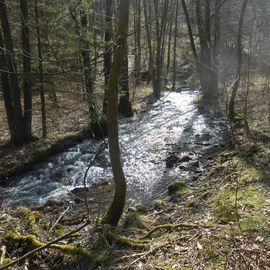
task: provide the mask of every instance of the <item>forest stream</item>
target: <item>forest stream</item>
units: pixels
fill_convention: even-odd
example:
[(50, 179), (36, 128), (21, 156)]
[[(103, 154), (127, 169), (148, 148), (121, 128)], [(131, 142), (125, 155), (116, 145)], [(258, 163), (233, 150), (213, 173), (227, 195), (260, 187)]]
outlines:
[[(224, 127), (224, 120), (219, 117), (210, 116), (199, 113), (195, 100), (199, 95), (199, 91), (186, 90), (181, 92), (166, 92), (160, 101), (143, 109), (132, 118), (120, 120), (120, 140), (124, 170), (128, 185), (128, 198), (129, 202), (147, 203), (154, 199), (166, 194), (168, 185), (176, 179), (183, 179), (195, 185), (203, 170), (203, 155), (209, 150), (222, 146), (222, 131)], [(84, 175), (100, 146), (104, 142), (91, 139), (83, 142), (63, 153), (52, 157), (46, 161), (38, 164), (33, 170), (11, 180), (9, 186), (0, 188), (0, 192), (2, 203), (8, 206), (23, 205), (32, 205), (43, 204), (49, 199), (66, 197), (72, 199), (72, 190), (83, 187)], [(87, 186), (113, 181), (108, 155), (107, 148), (96, 160), (89, 170), (86, 179)]]

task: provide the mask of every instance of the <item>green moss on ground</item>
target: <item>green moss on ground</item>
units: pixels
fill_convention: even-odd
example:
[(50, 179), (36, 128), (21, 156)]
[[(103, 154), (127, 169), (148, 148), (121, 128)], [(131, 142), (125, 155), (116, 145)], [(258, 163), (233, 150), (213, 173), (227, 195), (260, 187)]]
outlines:
[(212, 203), (214, 207), (214, 212), (217, 218), (222, 222), (226, 223), (232, 221), (237, 221), (242, 208), (246, 208), (246, 210), (259, 210), (262, 208), (265, 201), (265, 194), (259, 188), (255, 187), (247, 187), (245, 188), (240, 188), (237, 194), (237, 204), (236, 201), (236, 190), (229, 188), (225, 188), (217, 193), (212, 199)]
[(169, 185), (168, 190), (169, 195), (180, 198), (191, 190), (189, 186), (187, 185), (185, 181), (181, 180), (175, 180), (174, 182)]
[(267, 229), (267, 218), (264, 216), (251, 216), (241, 219), (239, 222), (239, 226), (242, 232), (252, 232), (256, 231), (261, 232), (265, 232)]
[[(25, 235), (19, 235), (14, 232), (13, 232), (6, 234), (3, 241), (10, 245), (11, 243), (18, 244), (26, 250), (24, 251), (29, 251), (34, 249), (40, 247), (44, 246), (47, 243), (44, 243), (39, 240), (35, 236), (31, 234)], [(91, 261), (100, 262), (104, 260), (105, 259), (103, 255), (97, 254), (92, 253), (86, 249), (70, 245), (54, 244), (51, 245), (46, 248), (56, 249), (61, 251), (65, 254), (70, 255), (82, 257)]]

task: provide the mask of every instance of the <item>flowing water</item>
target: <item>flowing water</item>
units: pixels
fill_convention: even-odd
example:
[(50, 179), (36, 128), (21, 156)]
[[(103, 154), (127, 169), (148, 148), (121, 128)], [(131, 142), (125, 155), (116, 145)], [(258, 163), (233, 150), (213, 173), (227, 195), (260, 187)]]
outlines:
[[(215, 119), (199, 113), (194, 101), (200, 92), (188, 90), (180, 93), (166, 92), (163, 98), (158, 102), (142, 110), (132, 118), (120, 120), (120, 141), (124, 170), (128, 185), (128, 197), (130, 201), (141, 202), (145, 203), (166, 193), (168, 185), (177, 178), (193, 181), (197, 178), (182, 166), (168, 165), (168, 157), (188, 155), (194, 160), (200, 159), (204, 152), (214, 147), (218, 147), (222, 142), (222, 118)], [(9, 205), (30, 205), (41, 204), (52, 198), (67, 197), (74, 188), (83, 187), (83, 181), (84, 175), (95, 154), (103, 142), (92, 140), (85, 140), (84, 142), (39, 164), (31, 171), (14, 180), (10, 187), (0, 188), (0, 195), (4, 204)], [(86, 182), (88, 186), (106, 181), (112, 181), (112, 176), (107, 148), (88, 171)], [(200, 173), (201, 164), (197, 164), (195, 175)]]

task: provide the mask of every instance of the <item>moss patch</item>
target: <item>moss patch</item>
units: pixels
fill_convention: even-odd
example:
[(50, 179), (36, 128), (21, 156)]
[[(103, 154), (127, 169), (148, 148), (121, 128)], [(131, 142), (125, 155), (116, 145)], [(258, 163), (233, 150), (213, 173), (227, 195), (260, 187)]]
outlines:
[(176, 197), (182, 197), (182, 196), (190, 191), (190, 189), (186, 183), (184, 183), (186, 182), (181, 180), (177, 180), (175, 181), (169, 185), (168, 190), (169, 195)]
[(147, 224), (150, 223), (150, 224), (152, 223), (151, 220), (150, 221), (148, 217), (142, 215), (135, 211), (132, 211), (127, 213), (123, 226), (128, 229), (133, 228), (144, 229), (148, 227)]
[(261, 216), (253, 216), (249, 217), (241, 219), (239, 225), (241, 229), (243, 232), (248, 231), (259, 231), (261, 232), (266, 230), (267, 226), (267, 220), (265, 217)]
[(241, 189), (238, 191), (238, 195), (237, 206), (236, 203), (236, 190), (226, 188), (217, 193), (212, 200), (214, 208), (214, 212), (218, 219), (223, 222), (235, 221), (239, 219), (237, 210), (241, 212), (241, 208), (247, 208), (257, 210), (261, 209), (265, 201), (265, 196), (263, 192), (259, 189), (254, 187), (249, 187), (247, 188)]

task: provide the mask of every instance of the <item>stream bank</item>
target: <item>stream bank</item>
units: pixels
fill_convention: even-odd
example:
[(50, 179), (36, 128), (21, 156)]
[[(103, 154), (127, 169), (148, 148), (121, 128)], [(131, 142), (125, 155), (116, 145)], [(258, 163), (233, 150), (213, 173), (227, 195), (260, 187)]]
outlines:
[[(238, 134), (243, 152), (226, 147), (204, 156), (210, 162), (205, 166), (198, 185), (184, 184), (180, 182), (168, 191), (164, 199), (155, 200), (152, 205), (147, 207), (140, 205), (127, 208), (116, 231), (120, 235), (125, 236), (134, 241), (144, 236), (146, 244), (142, 250), (112, 241), (105, 246), (100, 243), (100, 229), (96, 225), (97, 220), (103, 215), (109, 203), (108, 199), (112, 191), (110, 186), (96, 187), (97, 204), (90, 205), (91, 217), (91, 225), (81, 231), (71, 239), (67, 239), (64, 243), (98, 254), (105, 251), (107, 258), (104, 262), (85, 261), (83, 257), (65, 255), (61, 252), (49, 249), (35, 255), (31, 259), (29, 265), (30, 269), (88, 269), (112, 270), (117, 269), (137, 270), (168, 269), (172, 270), (183, 269), (207, 269), (224, 270), (249, 269), (250, 264), (255, 269), (268, 269), (270, 265), (270, 213), (269, 165), (268, 157), (270, 152), (270, 145), (265, 143), (255, 143), (244, 139), (243, 134)], [(5, 235), (11, 228), (21, 235), (33, 235), (44, 242), (54, 237), (61, 235), (81, 225), (86, 219), (83, 193), (80, 200), (73, 206), (65, 202), (49, 202), (41, 208), (37, 208), (30, 210), (24, 207), (2, 211), (0, 225), (2, 242)], [(17, 254), (24, 249), (23, 245), (17, 245), (16, 251), (13, 244), (8, 244), (8, 254)]]

